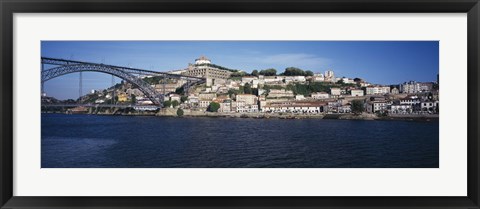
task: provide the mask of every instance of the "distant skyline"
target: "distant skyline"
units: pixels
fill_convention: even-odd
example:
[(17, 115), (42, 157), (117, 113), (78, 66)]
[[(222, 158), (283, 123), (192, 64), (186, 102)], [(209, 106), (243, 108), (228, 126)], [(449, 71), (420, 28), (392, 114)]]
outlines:
[[(102, 63), (158, 71), (166, 71), (184, 69), (197, 58), (203, 55), (211, 59), (212, 63), (229, 68), (243, 70), (250, 73), (254, 69), (260, 70), (270, 68), (275, 68), (279, 74), (287, 67), (296, 67), (318, 73), (323, 73), (327, 70), (334, 71), (336, 77), (360, 78), (375, 84), (398, 84), (412, 80), (425, 82), (430, 81), (436, 81), (439, 70), (439, 41), (41, 41), (41, 56)], [(53, 79), (45, 83), (45, 90), (48, 95), (61, 99), (78, 99), (78, 72)], [(111, 86), (111, 76), (106, 74), (91, 72), (83, 72), (83, 94), (88, 93), (92, 89), (102, 89)], [(121, 78), (116, 78), (116, 83), (120, 82)]]

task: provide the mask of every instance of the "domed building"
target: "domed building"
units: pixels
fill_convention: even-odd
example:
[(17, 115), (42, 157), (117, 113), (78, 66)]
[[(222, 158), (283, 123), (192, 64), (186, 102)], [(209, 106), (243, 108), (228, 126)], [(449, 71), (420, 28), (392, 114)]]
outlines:
[(211, 60), (206, 57), (202, 55), (202, 56), (195, 60), (195, 64), (198, 65), (207, 64), (211, 64)]
[(220, 84), (225, 83), (232, 73), (231, 71), (220, 69), (215, 65), (212, 64), (210, 59), (209, 59), (204, 56), (202, 56), (195, 60), (195, 64), (189, 64), (188, 68), (181, 74), (185, 75), (206, 78), (206, 85), (209, 86), (216, 84)]

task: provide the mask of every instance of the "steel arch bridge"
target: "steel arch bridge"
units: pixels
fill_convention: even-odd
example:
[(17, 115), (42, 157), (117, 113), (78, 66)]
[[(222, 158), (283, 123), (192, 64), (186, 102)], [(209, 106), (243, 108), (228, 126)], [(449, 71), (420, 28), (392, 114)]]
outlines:
[[(161, 106), (163, 102), (165, 95), (158, 92), (146, 82), (142, 78), (142, 76), (161, 76), (164, 78), (184, 79), (188, 82), (183, 86), (187, 89), (193, 85), (205, 82), (205, 78), (195, 77), (176, 74), (172, 74), (166, 73), (133, 68), (109, 65), (98, 63), (85, 62), (53, 58), (43, 57), (41, 59), (42, 67), (41, 80), (42, 86), (47, 81), (57, 77), (72, 73), (89, 71), (94, 72), (99, 72), (109, 74), (120, 78), (137, 86), (144, 95), (156, 105)], [(53, 65), (56, 67), (44, 69), (44, 64)]]

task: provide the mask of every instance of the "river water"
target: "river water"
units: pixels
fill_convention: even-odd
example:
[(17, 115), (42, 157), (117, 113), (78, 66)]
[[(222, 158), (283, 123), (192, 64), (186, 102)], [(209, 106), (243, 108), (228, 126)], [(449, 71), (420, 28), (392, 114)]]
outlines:
[(377, 121), (309, 119), (260, 119), (238, 118), (174, 118), (147, 116), (108, 116), (86, 115), (42, 114), (42, 125), (41, 160), (42, 168), (262, 168), (266, 167), (277, 168), (430, 168), (439, 166), (439, 121), (422, 122), (414, 121)]

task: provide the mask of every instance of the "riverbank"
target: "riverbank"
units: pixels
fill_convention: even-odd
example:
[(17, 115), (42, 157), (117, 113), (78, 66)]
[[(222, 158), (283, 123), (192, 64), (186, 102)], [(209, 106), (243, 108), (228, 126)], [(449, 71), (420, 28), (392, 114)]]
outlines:
[[(349, 120), (400, 120), (421, 121), (425, 121), (438, 120), (439, 115), (431, 114), (427, 115), (411, 114), (380, 116), (373, 114), (365, 113), (357, 115), (358, 114), (307, 114), (285, 113), (260, 113), (262, 112), (254, 113), (222, 113), (216, 112), (196, 111), (184, 110), (184, 115), (181, 117), (213, 117), (236, 118), (245, 118), (266, 119), (270, 118), (285, 119), (326, 119)], [(177, 109), (171, 108), (165, 108), (158, 112), (155, 116), (166, 117), (177, 117)]]
[[(374, 114), (365, 113), (357, 115), (358, 114), (307, 114), (285, 113), (229, 113), (199, 111), (183, 110), (183, 117), (199, 117), (222, 118), (243, 118), (266, 119), (322, 119), (345, 120), (394, 120), (417, 121), (434, 121), (439, 119), (439, 114), (405, 114), (381, 116)], [(178, 117), (176, 108), (165, 108), (157, 112), (120, 112), (116, 111), (83, 113), (83, 114), (113, 116), (113, 115), (130, 116), (147, 116), (170, 117)], [(41, 112), (44, 113), (56, 113), (65, 114), (64, 112)]]

